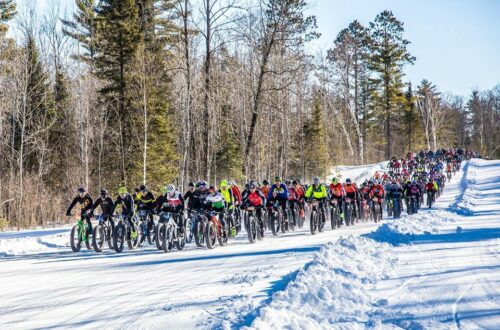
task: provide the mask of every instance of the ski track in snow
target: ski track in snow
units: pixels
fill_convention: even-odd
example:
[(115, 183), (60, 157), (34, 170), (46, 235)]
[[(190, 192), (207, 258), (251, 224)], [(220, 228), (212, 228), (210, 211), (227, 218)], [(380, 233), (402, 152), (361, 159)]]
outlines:
[[(89, 251), (73, 254), (68, 247), (69, 229), (0, 233), (0, 291), (0, 325), (4, 328), (65, 328), (148, 329), (152, 328), (179, 329), (229, 329), (233, 328), (274, 329), (500, 329), (500, 227), (498, 222), (500, 215), (500, 161), (472, 160), (464, 163), (463, 169), (448, 184), (432, 210), (423, 209), (416, 215), (384, 220), (381, 225), (363, 224), (332, 231), (327, 227), (326, 232), (311, 237), (308, 228), (249, 245), (244, 232), (227, 246), (210, 251), (187, 246), (185, 251), (163, 254), (150, 247), (120, 254), (108, 251), (99, 254)], [(375, 170), (384, 171), (387, 161), (366, 166), (336, 167), (331, 173), (359, 182), (371, 176)]]

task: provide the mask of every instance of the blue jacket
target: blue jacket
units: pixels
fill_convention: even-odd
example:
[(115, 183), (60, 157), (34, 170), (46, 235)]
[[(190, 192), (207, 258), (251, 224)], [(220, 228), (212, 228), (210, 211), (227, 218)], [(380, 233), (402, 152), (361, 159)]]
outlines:
[(267, 199), (269, 200), (273, 199), (273, 195), (275, 190), (277, 190), (277, 194), (276, 198), (279, 199), (283, 199), (287, 200), (288, 198), (288, 190), (285, 184), (281, 183), (279, 187), (276, 186), (276, 184), (273, 184), (270, 189), (268, 193)]

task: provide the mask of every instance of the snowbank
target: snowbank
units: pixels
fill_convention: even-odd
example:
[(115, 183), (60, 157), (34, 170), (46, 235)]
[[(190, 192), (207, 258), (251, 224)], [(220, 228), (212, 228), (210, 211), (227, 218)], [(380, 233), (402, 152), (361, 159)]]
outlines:
[(308, 266), (301, 270), (294, 281), (290, 282), (284, 291), (275, 292), (270, 303), (260, 309), (259, 316), (250, 324), (250, 329), (352, 329), (379, 328), (382, 324), (384, 306), (388, 303), (385, 299), (376, 299), (370, 292), (379, 280), (389, 278), (398, 263), (393, 246), (409, 243), (418, 235), (430, 235), (439, 233), (441, 227), (448, 225), (461, 217), (448, 211), (437, 210), (423, 212), (383, 224), (375, 231), (360, 237), (349, 236), (327, 244), (318, 252), (314, 259)]
[(6, 239), (0, 238), (0, 257), (5, 257), (19, 255), (23, 255), (55, 251), (57, 249), (69, 247), (69, 233), (59, 233), (61, 234), (34, 237), (28, 236)]
[(255, 319), (249, 328), (258, 329), (319, 329), (332, 328), (355, 329), (364, 328), (363, 324), (370, 319), (369, 313), (377, 308), (378, 303), (384, 305), (383, 301), (374, 301), (368, 292), (369, 287), (375, 284), (379, 279), (387, 277), (393, 266), (397, 261), (391, 252), (390, 244), (376, 242), (367, 238), (350, 236), (340, 239), (334, 243), (329, 243), (320, 250), (308, 267), (300, 271), (295, 280), (289, 284), (285, 290), (274, 294), (269, 305), (261, 309), (259, 317)]
[(473, 159), (466, 162), (463, 167), (463, 172), (464, 174), (460, 183), (460, 187), (461, 193), (456, 197), (455, 202), (450, 205), (447, 209), (452, 212), (462, 215), (467, 216), (473, 215), (474, 201), (478, 196), (480, 194), (476, 187), (477, 175), (477, 168), (482, 160), (478, 159)]
[(451, 222), (457, 221), (459, 217), (457, 215), (450, 212), (439, 210), (433, 211), (420, 211), (420, 213), (409, 216), (405, 214), (400, 219), (383, 224), (375, 231), (365, 235), (364, 236), (380, 242), (385, 242), (395, 246), (403, 244), (408, 244), (415, 239), (417, 235), (425, 235), (438, 234), (440, 230), (438, 229)]

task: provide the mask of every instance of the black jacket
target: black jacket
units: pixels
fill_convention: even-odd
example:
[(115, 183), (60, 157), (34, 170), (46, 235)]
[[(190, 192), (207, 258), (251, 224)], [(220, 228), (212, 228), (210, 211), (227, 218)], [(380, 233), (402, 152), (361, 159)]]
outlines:
[(103, 215), (107, 216), (111, 216), (113, 214), (114, 206), (113, 200), (108, 196), (104, 198), (101, 197), (97, 198), (93, 205), (93, 213), (97, 207), (100, 206)]
[(74, 198), (72, 202), (68, 208), (66, 214), (68, 216), (70, 216), (73, 208), (77, 203), (80, 204), (82, 214), (85, 211), (94, 209), (93, 208), (93, 201), (90, 195), (89, 194), (85, 194), (82, 198), (78, 195)]
[(122, 206), (122, 215), (127, 216), (133, 216), (134, 214), (134, 199), (131, 194), (127, 194), (123, 199), (121, 196), (118, 196), (114, 203), (113, 208), (113, 213), (115, 209), (119, 204)]

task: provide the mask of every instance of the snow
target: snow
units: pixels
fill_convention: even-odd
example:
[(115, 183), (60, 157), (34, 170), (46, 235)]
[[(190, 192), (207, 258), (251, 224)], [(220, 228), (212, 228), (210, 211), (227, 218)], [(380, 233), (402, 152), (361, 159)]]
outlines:
[(446, 187), (445, 193), (435, 206), (438, 210), (421, 210), (418, 214), (387, 221), (375, 230), (360, 237), (348, 237), (328, 244), (320, 250), (311, 265), (301, 270), (296, 280), (290, 283), (284, 291), (275, 293), (272, 300), (258, 312), (249, 328), (254, 329), (489, 329), (500, 329), (500, 225), (498, 221), (500, 213), (500, 177), (496, 174), (500, 168), (500, 161), (471, 160), (465, 167), (461, 177), (457, 176)]
[(0, 257), (3, 257), (19, 255), (26, 255), (45, 252), (49, 252), (59, 248), (65, 248), (69, 247), (69, 237), (68, 233), (69, 229), (46, 230), (30, 231), (10, 232), (0, 233)]
[(380, 173), (387, 172), (388, 170), (387, 166), (390, 161), (385, 161), (373, 164), (358, 166), (343, 166), (341, 165), (333, 167), (330, 171), (331, 175), (327, 179), (331, 179), (334, 175), (344, 181), (349, 178), (354, 182), (360, 184), (366, 180), (368, 180), (373, 177), (374, 173), (377, 171)]
[[(343, 228), (311, 236), (308, 228), (277, 237), (266, 237), (261, 243), (249, 244), (243, 232), (225, 247), (209, 251), (188, 245), (186, 250), (165, 254), (149, 247), (117, 254), (108, 250), (98, 254), (92, 251), (72, 253), (68, 246), (69, 228), (5, 233), (0, 233), (0, 325), (4, 328), (79, 328), (133, 329), (137, 328), (272, 329), (500, 329), (500, 171), (500, 161), (470, 160), (452, 180), (431, 210), (423, 209), (416, 215), (384, 220), (382, 224), (364, 223), (348, 228)], [(362, 167), (338, 167), (344, 177), (359, 181), (384, 168), (386, 162)]]

